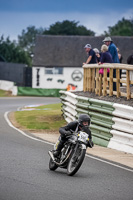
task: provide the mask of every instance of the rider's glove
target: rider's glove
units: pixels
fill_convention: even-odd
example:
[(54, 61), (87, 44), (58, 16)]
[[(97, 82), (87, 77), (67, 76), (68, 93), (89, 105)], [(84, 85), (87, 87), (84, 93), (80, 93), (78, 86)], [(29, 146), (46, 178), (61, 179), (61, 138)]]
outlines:
[(91, 148), (95, 145), (94, 144), (92, 140), (90, 139), (89, 138), (88, 145), (87, 146)]
[(66, 131), (65, 134), (67, 136), (71, 135), (72, 134), (71, 131)]

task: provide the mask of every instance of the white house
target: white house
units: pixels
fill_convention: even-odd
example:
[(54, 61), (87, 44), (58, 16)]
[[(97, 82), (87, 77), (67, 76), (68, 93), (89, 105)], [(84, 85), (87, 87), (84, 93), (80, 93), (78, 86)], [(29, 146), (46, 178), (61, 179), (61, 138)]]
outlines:
[(52, 88), (59, 89), (65, 89), (69, 86), (67, 85), (74, 85), (78, 91), (83, 89), (83, 70), (80, 66), (80, 68), (64, 67), (33, 67), (32, 74), (32, 87), (35, 88), (43, 88), (48, 89)]
[[(84, 48), (85, 44), (90, 43), (93, 48), (97, 48), (100, 50), (103, 43), (104, 36), (95, 37), (91, 36), (68, 36), (38, 35), (36, 39), (36, 44), (35, 44), (33, 61), (32, 76), (32, 88), (59, 89), (66, 89), (69, 83), (77, 86), (77, 90), (83, 90), (83, 74), (82, 63), (86, 61), (87, 57)], [(111, 37), (116, 45), (116, 46), (120, 48), (122, 54), (124, 54), (123, 59), (123, 63), (126, 63), (126, 59), (131, 52), (133, 42), (132, 37), (124, 37), (117, 36)]]

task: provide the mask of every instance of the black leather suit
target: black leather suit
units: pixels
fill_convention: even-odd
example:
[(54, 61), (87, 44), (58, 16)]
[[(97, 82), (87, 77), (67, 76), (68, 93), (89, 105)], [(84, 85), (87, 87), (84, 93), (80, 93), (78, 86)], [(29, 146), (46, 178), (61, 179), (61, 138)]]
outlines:
[(87, 127), (80, 127), (79, 122), (78, 121), (74, 121), (69, 123), (65, 126), (63, 128), (62, 126), (59, 130), (60, 135), (61, 133), (61, 138), (62, 142), (65, 142), (66, 140), (66, 138), (68, 131), (72, 132), (76, 132), (81, 131), (81, 130), (85, 132), (89, 135), (89, 139), (92, 139), (91, 134), (91, 132), (89, 128)]

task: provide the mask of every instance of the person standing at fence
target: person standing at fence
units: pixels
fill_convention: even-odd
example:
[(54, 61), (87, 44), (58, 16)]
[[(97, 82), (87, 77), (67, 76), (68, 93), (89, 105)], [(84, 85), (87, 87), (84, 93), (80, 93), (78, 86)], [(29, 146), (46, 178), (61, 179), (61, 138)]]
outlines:
[(101, 54), (97, 48), (95, 48), (93, 49), (96, 55), (96, 60), (98, 64), (100, 61)]
[[(102, 54), (101, 52), (100, 62), (98, 64), (100, 65), (104, 63), (113, 63), (112, 57), (109, 51), (108, 50), (108, 46), (104, 44), (103, 46), (102, 44), (101, 50)], [(103, 74), (104, 70), (102, 67), (99, 71), (100, 74)], [(109, 73), (109, 68), (107, 68), (107, 73)]]
[(84, 47), (88, 57), (86, 61), (86, 62), (83, 63), (83, 65), (86, 64), (92, 64), (97, 63), (96, 60), (96, 55), (90, 44), (86, 44), (85, 47)]
[[(111, 38), (112, 37), (104, 37), (106, 38), (102, 41), (108, 46), (108, 50), (112, 56), (113, 63), (121, 63), (119, 61), (117, 49)], [(113, 91), (116, 91), (116, 82), (113, 82)], [(113, 77), (116, 78), (116, 69), (114, 69), (113, 72)]]
[[(127, 59), (127, 64), (133, 65), (133, 54), (131, 54)], [(133, 80), (133, 71), (130, 71), (130, 80)], [(133, 86), (132, 84), (129, 86)]]

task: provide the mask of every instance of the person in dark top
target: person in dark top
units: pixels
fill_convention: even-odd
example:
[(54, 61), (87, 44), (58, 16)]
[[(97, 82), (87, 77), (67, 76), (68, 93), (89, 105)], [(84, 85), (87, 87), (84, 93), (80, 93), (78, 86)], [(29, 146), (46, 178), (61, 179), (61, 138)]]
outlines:
[[(102, 54), (101, 52), (100, 62), (98, 63), (99, 65), (105, 63), (113, 63), (112, 57), (109, 51), (108, 50), (108, 46), (104, 44), (103, 46), (102, 44), (101, 50)], [(102, 67), (99, 71), (100, 74), (103, 74), (104, 69)], [(107, 68), (107, 73), (109, 73), (109, 68)]]
[(95, 52), (92, 48), (90, 44), (86, 44), (85, 47), (84, 47), (88, 57), (85, 63), (83, 63), (83, 65), (86, 64), (90, 64), (97, 63), (96, 60), (96, 56)]
[(89, 115), (85, 114), (80, 114), (78, 118), (78, 121), (74, 121), (69, 123), (65, 126), (60, 128), (59, 131), (60, 135), (59, 140), (59, 144), (58, 142), (57, 147), (53, 154), (56, 158), (60, 153), (62, 148), (63, 148), (64, 144), (67, 139), (67, 136), (71, 135), (74, 132), (82, 131), (86, 132), (89, 136), (89, 141), (88, 145), (91, 149), (92, 148), (94, 144), (93, 145), (92, 139), (91, 132), (89, 128), (90, 124), (90, 119)]
[(115, 45), (110, 37), (106, 37), (103, 41), (105, 45), (109, 46), (108, 47), (108, 50), (112, 56), (113, 62), (114, 63), (119, 63), (119, 61), (117, 49)]
[(113, 63), (112, 57), (109, 51), (108, 50), (108, 46), (104, 44), (103, 46), (102, 44), (101, 51), (102, 52), (101, 55), (99, 64), (104, 63)]
[[(119, 63), (119, 61), (117, 49), (111, 38), (112, 37), (105, 37), (104, 41), (103, 39), (104, 45), (105, 43), (108, 47), (108, 50), (112, 56), (113, 62), (114, 63)], [(116, 91), (116, 82), (113, 82), (113, 91)], [(114, 69), (113, 72), (113, 77), (116, 78), (116, 69)]]

